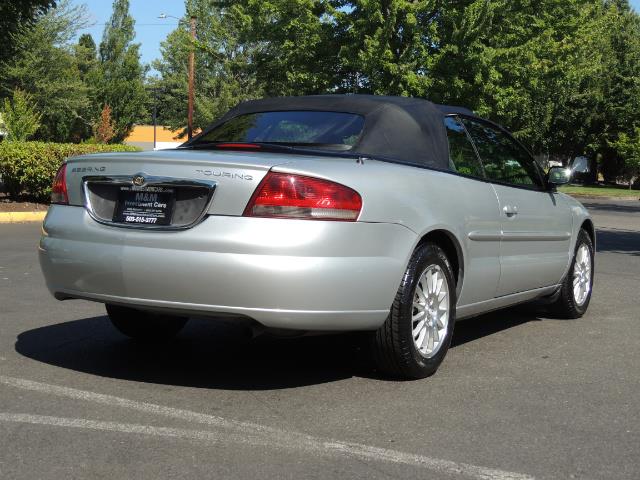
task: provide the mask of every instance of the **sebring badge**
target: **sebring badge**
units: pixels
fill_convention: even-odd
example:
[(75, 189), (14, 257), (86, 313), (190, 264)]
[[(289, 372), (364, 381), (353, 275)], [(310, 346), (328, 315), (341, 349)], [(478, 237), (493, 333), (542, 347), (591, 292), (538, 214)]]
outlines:
[(133, 178), (133, 184), (136, 186), (143, 186), (145, 182), (145, 180), (144, 176), (140, 175), (135, 175)]

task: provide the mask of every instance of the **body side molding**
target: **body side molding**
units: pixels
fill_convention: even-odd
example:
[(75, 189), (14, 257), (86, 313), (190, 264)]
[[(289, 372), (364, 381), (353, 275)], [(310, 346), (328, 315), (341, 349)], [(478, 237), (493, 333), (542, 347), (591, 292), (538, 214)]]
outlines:
[(571, 236), (571, 232), (549, 232), (545, 233), (533, 232), (495, 232), (473, 231), (468, 234), (468, 239), (475, 241), (557, 241), (567, 241)]

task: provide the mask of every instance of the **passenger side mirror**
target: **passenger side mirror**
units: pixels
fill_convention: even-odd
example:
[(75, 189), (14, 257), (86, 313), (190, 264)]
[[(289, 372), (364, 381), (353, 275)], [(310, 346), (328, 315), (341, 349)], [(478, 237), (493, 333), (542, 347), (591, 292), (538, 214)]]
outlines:
[(549, 169), (547, 176), (547, 183), (550, 187), (554, 187), (560, 185), (568, 184), (571, 180), (572, 175), (572, 171), (570, 168), (555, 166)]

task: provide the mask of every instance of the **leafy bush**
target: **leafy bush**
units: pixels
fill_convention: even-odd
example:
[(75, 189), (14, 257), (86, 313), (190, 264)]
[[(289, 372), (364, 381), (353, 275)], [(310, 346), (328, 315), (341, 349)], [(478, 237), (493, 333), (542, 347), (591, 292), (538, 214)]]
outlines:
[(33, 97), (29, 94), (19, 89), (15, 89), (11, 103), (8, 98), (4, 98), (4, 107), (2, 111), (4, 125), (7, 131), (7, 139), (14, 141), (24, 141), (34, 135), (40, 126), (41, 114), (35, 111)]
[(57, 170), (65, 159), (72, 156), (94, 153), (134, 151), (139, 151), (137, 147), (122, 145), (80, 144), (67, 144), (40, 142), (17, 142), (5, 141), (0, 143), (0, 175), (10, 196), (14, 198), (21, 194), (25, 193), (39, 201), (46, 201), (49, 197), (51, 184)]

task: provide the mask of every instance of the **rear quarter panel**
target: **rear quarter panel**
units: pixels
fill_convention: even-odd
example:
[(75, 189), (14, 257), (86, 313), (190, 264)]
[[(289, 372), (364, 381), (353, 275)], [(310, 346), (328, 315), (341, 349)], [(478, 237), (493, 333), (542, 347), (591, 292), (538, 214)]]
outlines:
[(448, 173), (427, 169), (366, 159), (362, 163), (349, 159), (326, 159), (295, 160), (274, 170), (326, 178), (347, 185), (360, 193), (363, 199), (363, 206), (359, 221), (367, 222), (400, 224), (415, 232), (415, 242), (411, 249), (406, 252), (404, 261), (406, 265), (414, 249), (424, 235), (435, 230), (444, 230), (457, 241), (462, 254), (461, 265), (464, 279), (462, 289), (458, 292), (459, 306), (493, 298), (499, 276), (499, 241), (472, 242), (468, 235), (471, 231), (493, 234), (499, 233), (499, 205), (493, 189), (487, 183)]

